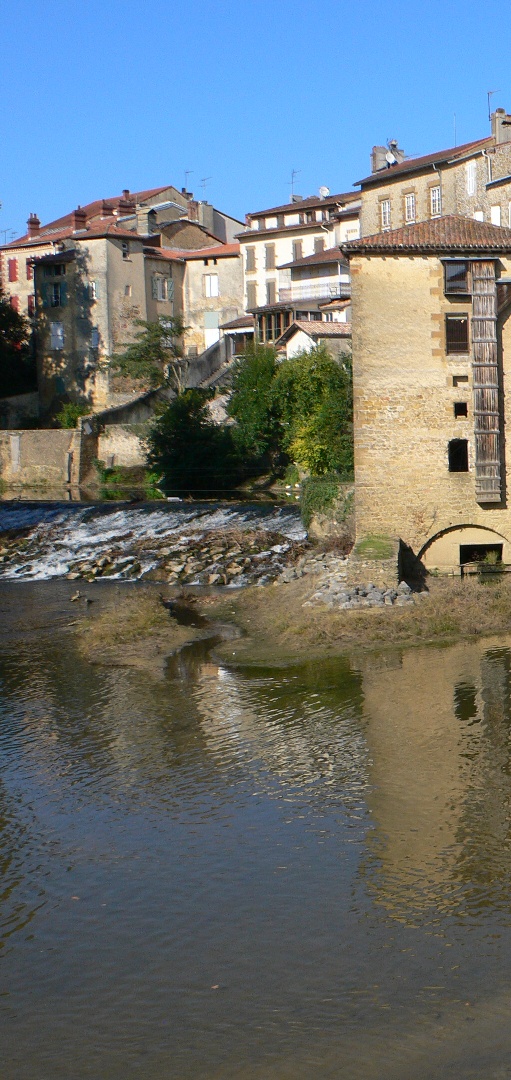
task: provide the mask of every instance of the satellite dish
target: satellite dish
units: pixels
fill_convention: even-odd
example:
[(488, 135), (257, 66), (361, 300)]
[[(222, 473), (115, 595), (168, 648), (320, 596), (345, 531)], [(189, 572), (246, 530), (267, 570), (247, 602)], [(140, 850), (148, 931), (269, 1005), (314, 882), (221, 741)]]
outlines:
[(397, 163), (397, 159), (393, 153), (389, 150), (387, 152), (385, 156), (386, 160), (389, 165), (392, 165)]
[(330, 190), (329, 188), (325, 186), (321, 186), (319, 189), (319, 195), (321, 199), (323, 199), (327, 198), (330, 194)]

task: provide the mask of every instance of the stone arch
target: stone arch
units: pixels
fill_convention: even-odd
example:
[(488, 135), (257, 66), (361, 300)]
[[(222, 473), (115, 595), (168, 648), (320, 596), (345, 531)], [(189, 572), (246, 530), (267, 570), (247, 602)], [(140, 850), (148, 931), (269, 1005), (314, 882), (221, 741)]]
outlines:
[(434, 569), (448, 573), (460, 572), (462, 561), (462, 548), (466, 551), (471, 547), (478, 549), (482, 552), (486, 546), (489, 550), (500, 549), (503, 562), (511, 564), (511, 543), (507, 536), (497, 530), (481, 525), (468, 523), (451, 526), (438, 532), (428, 539), (419, 552), (418, 556), (428, 570)]

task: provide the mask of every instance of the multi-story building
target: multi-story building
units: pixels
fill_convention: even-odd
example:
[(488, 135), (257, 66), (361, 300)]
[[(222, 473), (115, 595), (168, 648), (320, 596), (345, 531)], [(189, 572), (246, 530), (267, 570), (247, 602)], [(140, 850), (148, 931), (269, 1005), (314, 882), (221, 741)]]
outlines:
[(491, 133), (481, 139), (419, 157), (407, 159), (394, 141), (388, 147), (374, 146), (371, 156), (372, 173), (358, 183), (361, 190), (360, 235), (367, 236), (423, 221), (434, 220), (443, 215), (460, 214), (497, 225), (511, 226), (511, 115), (498, 108), (491, 116)]
[(291, 203), (247, 215), (245, 231), (238, 236), (243, 261), (246, 310), (255, 315), (256, 335), (264, 342), (274, 342), (295, 319), (310, 321), (322, 317), (320, 303), (341, 296), (343, 286), (347, 286), (347, 277), (340, 269), (343, 261), (338, 245), (360, 235), (358, 222), (360, 197), (357, 193), (331, 195), (323, 188), (320, 195), (304, 199), (295, 198)]
[(462, 565), (489, 555), (511, 564), (511, 392), (511, 230), (461, 216), (446, 216), (361, 238), (344, 247), (351, 266), (352, 288), (356, 529), (359, 540), (375, 534), (400, 538), (431, 568), (460, 572)]

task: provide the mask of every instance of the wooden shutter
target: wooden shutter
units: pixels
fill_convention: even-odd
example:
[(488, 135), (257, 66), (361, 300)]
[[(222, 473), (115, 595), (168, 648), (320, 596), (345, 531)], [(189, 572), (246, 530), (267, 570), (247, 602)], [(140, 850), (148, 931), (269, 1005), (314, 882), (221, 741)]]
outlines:
[(17, 258), (10, 258), (8, 261), (8, 282), (16, 282), (18, 279), (18, 273)]
[(501, 471), (502, 438), (501, 433), (500, 396), (501, 392), (497, 353), (497, 314), (495, 265), (492, 260), (472, 263), (472, 358), (476, 478), (475, 483), (476, 500), (480, 503), (491, 503), (500, 502), (502, 497)]
[(255, 283), (247, 283), (247, 308), (250, 309), (256, 307), (256, 287)]

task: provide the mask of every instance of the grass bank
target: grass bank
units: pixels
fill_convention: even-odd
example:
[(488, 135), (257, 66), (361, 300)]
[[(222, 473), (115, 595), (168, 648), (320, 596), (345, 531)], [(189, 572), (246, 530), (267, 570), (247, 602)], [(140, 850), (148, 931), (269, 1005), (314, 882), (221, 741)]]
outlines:
[(79, 651), (89, 662), (102, 665), (127, 666), (151, 671), (155, 673), (163, 671), (167, 657), (198, 637), (205, 635), (198, 628), (191, 626), (181, 626), (164, 605), (157, 589), (135, 589), (125, 595), (112, 599), (98, 610), (93, 603), (89, 608), (75, 610), (74, 626)]

